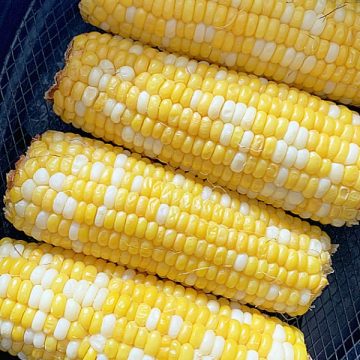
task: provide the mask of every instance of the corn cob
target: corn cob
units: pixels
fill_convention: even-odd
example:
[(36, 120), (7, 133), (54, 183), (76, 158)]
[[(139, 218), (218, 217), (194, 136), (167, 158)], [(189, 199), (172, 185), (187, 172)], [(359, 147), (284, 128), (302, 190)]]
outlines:
[(54, 101), (54, 110), (64, 121), (102, 138), (157, 158), (174, 166), (193, 171), (197, 175), (212, 182), (293, 212), (303, 217), (338, 226), (356, 224), (360, 218), (360, 125), (360, 116), (343, 106), (338, 106), (298, 91), (248, 76), (166, 53), (106, 34), (90, 33), (76, 37), (69, 49), (66, 68), (57, 76), (57, 83), (48, 93), (48, 97)]
[(326, 0), (298, 1), (274, 0), (267, 1), (239, 0), (192, 0), (188, 1), (162, 0), (145, 1), (97, 0), (81, 0), (80, 5), (81, 14), (86, 21), (105, 30), (126, 37), (130, 37), (148, 44), (203, 60), (207, 60), (230, 68), (260, 75), (273, 80), (290, 84), (322, 96), (348, 104), (360, 105), (360, 61), (359, 57), (360, 45), (360, 5), (356, 2)]
[(282, 322), (278, 319), (262, 315), (259, 311), (232, 303), (225, 299), (219, 299), (173, 283), (159, 280), (154, 276), (141, 274), (90, 256), (86, 256), (45, 244), (37, 245), (5, 238), (0, 241), (0, 349), (17, 355), (22, 359), (84, 359), (89, 360), (124, 359), (140, 360), (167, 359), (191, 360), (195, 359), (252, 360), (306, 360), (307, 356), (303, 336), (299, 330)]
[(284, 312), (294, 315), (303, 314), (328, 283), (326, 276), (331, 269), (330, 262), (331, 245), (328, 237), (319, 229), (268, 206), (260, 207), (257, 202), (235, 194), (221, 194), (197, 180), (185, 177), (181, 174), (151, 163), (137, 155), (131, 155), (119, 148), (73, 134), (46, 132), (41, 138), (33, 141), (25, 157), (18, 161), (15, 172), (9, 174), (9, 186), (5, 198), (5, 216), (18, 229), (35, 238), (67, 249), (71, 249), (174, 280), (219, 295), (255, 305), (266, 310)]

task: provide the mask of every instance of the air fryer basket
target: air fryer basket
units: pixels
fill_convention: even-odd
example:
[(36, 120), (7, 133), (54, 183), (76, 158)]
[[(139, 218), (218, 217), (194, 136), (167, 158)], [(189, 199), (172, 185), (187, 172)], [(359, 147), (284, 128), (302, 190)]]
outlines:
[[(48, 129), (75, 131), (75, 129), (63, 124), (54, 114), (43, 98), (45, 92), (53, 82), (53, 76), (63, 65), (63, 55), (69, 42), (74, 35), (94, 29), (82, 21), (77, 6), (78, 0), (33, 0), (17, 32), (0, 74), (0, 194), (3, 195), (6, 187), (6, 174), (26, 148), (33, 136)], [(360, 359), (360, 225), (350, 228), (325, 227), (333, 242), (340, 245), (333, 259), (334, 274), (330, 275), (330, 285), (315, 303), (314, 309), (304, 316), (289, 320), (302, 329), (311, 357), (315, 360), (337, 360), (344, 359), (351, 360)], [(16, 231), (6, 222), (1, 211), (0, 218), (0, 236), (11, 236), (17, 238), (26, 238), (23, 234)], [(8, 356), (1, 353), (1, 360)]]

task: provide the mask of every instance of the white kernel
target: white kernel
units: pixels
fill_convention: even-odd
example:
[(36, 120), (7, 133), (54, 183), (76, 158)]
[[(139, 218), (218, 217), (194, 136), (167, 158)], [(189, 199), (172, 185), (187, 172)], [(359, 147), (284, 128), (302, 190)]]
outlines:
[(160, 319), (161, 313), (161, 311), (157, 308), (152, 308), (148, 317), (145, 325), (147, 329), (151, 331), (155, 330)]
[(217, 95), (213, 98), (208, 110), (208, 115), (210, 119), (215, 120), (219, 118), (222, 107), (225, 101), (224, 97), (219, 95)]
[(257, 39), (252, 49), (252, 54), (254, 57), (258, 57), (262, 52), (264, 49), (266, 43), (264, 39)]
[(81, 307), (79, 303), (72, 299), (68, 299), (65, 306), (64, 316), (67, 320), (71, 322), (77, 320), (80, 313)]
[(87, 86), (84, 91), (82, 98), (82, 100), (83, 104), (87, 107), (91, 107), (95, 101), (95, 100), (98, 95), (99, 91), (96, 87), (88, 86)]
[(145, 139), (144, 138), (141, 133), (137, 132), (136, 131), (133, 142), (134, 144), (134, 146), (142, 147)]
[(84, 307), (91, 307), (93, 304), (95, 298), (99, 289), (95, 284), (92, 284), (88, 289), (82, 301), (81, 305)]
[(290, 121), (288, 125), (288, 127), (283, 139), (288, 145), (291, 145), (295, 140), (299, 130), (300, 126), (298, 122), (296, 121)]
[(285, 52), (284, 57), (283, 55), (281, 62), (280, 60), (280, 65), (283, 67), (289, 67), (292, 62), (294, 59), (297, 53), (295, 49), (291, 47), (292, 48), (287, 48), (287, 50)]
[(300, 296), (299, 305), (304, 306), (308, 305), (311, 299), (311, 295), (310, 290), (309, 290), (305, 289), (307, 290), (302, 290)]
[(74, 279), (68, 279), (65, 284), (63, 289), (63, 293), (67, 298), (71, 298), (73, 295), (76, 288), (78, 284), (78, 282)]
[[(99, 64), (99, 68), (104, 72), (102, 73), (113, 75), (115, 73), (115, 69), (114, 65), (111, 61), (107, 59), (102, 59)], [(93, 85), (96, 86), (98, 85)]]
[(23, 218), (25, 215), (26, 209), (29, 203), (28, 202), (24, 200), (21, 200), (15, 203), (15, 211), (17, 215), (18, 216)]
[(242, 325), (244, 321), (244, 315), (243, 311), (242, 311), (239, 309), (233, 309), (231, 312), (231, 319), (233, 319), (241, 323)]
[(9, 283), (11, 279), (11, 276), (8, 274), (3, 274), (1, 275), (0, 276), (0, 296), (1, 298), (5, 298), (7, 294), (7, 290)]
[(297, 52), (293, 60), (289, 66), (289, 69), (293, 71), (293, 72), (300, 69), (305, 59), (306, 55), (302, 52)]
[(277, 226), (268, 226), (266, 230), (266, 237), (269, 239), (278, 239), (280, 230)]
[(107, 87), (109, 82), (112, 77), (110, 74), (106, 74), (102, 75), (101, 79), (100, 79), (98, 87), (99, 91), (103, 92), (106, 91)]
[(88, 81), (89, 85), (94, 87), (98, 87), (100, 80), (104, 73), (102, 69), (98, 67), (93, 67), (89, 74)]
[(173, 179), (172, 181), (176, 186), (180, 187), (184, 186), (186, 179), (183, 175), (180, 174), (176, 174)]
[(135, 17), (136, 11), (136, 7), (132, 6), (126, 9), (125, 17), (125, 21), (130, 24), (133, 23)]
[(340, 49), (339, 45), (337, 43), (331, 42), (330, 41), (330, 45), (326, 56), (324, 60), (328, 63), (332, 63), (337, 59)]
[(326, 23), (325, 19), (319, 18), (314, 22), (314, 23), (311, 29), (310, 28), (310, 33), (313, 35), (318, 36), (322, 33), (326, 25)]
[(116, 105), (114, 106), (110, 116), (112, 122), (115, 123), (120, 123), (121, 119), (121, 117), (123, 114), (126, 108), (124, 104), (120, 103), (116, 103)]
[(233, 125), (235, 126), (240, 125), (245, 114), (247, 108), (245, 104), (241, 103), (236, 103), (234, 114), (232, 120)]
[[(43, 293), (43, 290), (41, 286), (42, 285), (36, 284), (33, 288), (30, 294), (30, 296), (28, 302), (29, 307), (30, 307), (34, 309), (38, 309), (41, 297)], [(34, 283), (33, 280), (32, 282)]]
[(341, 112), (340, 107), (334, 104), (331, 104), (329, 107), (328, 115), (332, 117), (333, 118), (338, 118), (340, 116)]
[(293, 191), (289, 191), (285, 199), (285, 201), (292, 205), (297, 205), (301, 204), (304, 200), (304, 199), (303, 195), (299, 192)]
[(295, 7), (293, 3), (286, 3), (286, 5), (281, 17), (280, 18), (280, 22), (286, 24), (290, 23), (291, 20), (293, 16), (295, 9)]
[(277, 140), (276, 146), (271, 159), (274, 163), (281, 163), (284, 159), (286, 155), (288, 147), (285, 141), (283, 140), (279, 140), (278, 142)]
[(276, 43), (274, 42), (267, 42), (264, 48), (259, 57), (260, 61), (265, 62), (269, 62), (273, 55), (276, 49)]
[(41, 332), (38, 332), (34, 334), (33, 340), (33, 344), (35, 348), (39, 348), (39, 349), (44, 347), (45, 339), (45, 334)]
[(35, 226), (41, 230), (43, 230), (47, 229), (47, 224), (49, 216), (50, 215), (46, 212), (42, 210), (38, 213), (38, 214), (35, 221)]
[(128, 66), (123, 66), (119, 68), (118, 68), (116, 72), (116, 76), (120, 78), (123, 81), (129, 81), (129, 82), (133, 81), (136, 75), (134, 70), (132, 67)]
[(58, 172), (51, 176), (49, 180), (49, 184), (52, 189), (58, 192), (62, 191), (63, 185), (64, 182), (66, 178), (65, 174)]
[(128, 360), (143, 360), (144, 352), (142, 349), (136, 347), (132, 347), (130, 351), (128, 356)]
[(193, 38), (193, 42), (194, 41), (198, 43), (202, 43), (204, 40), (206, 28), (206, 25), (203, 23), (199, 23), (198, 25), (197, 23), (195, 30)]
[(155, 155), (159, 155), (161, 153), (163, 145), (161, 141), (157, 139), (153, 141), (153, 147), (152, 151)]
[[(79, 155), (76, 155), (73, 161), (72, 168), (72, 174), (75, 175), (79, 174), (79, 173), (83, 167), (87, 165), (89, 161), (87, 157), (86, 156), (82, 154), (77, 154)], [(62, 180), (62, 183), (65, 179), (65, 176), (59, 180)], [(59, 174), (63, 175), (64, 174), (58, 173)]]
[(252, 142), (255, 136), (255, 135), (252, 131), (248, 130), (247, 130), (245, 131), (244, 132), (241, 141), (239, 144), (239, 150), (244, 153), (246, 153), (250, 150)]
[(129, 126), (125, 126), (122, 131), (122, 137), (125, 143), (126, 142), (131, 143), (133, 141), (135, 134), (134, 130)]
[(38, 185), (47, 185), (49, 182), (49, 175), (48, 171), (44, 168), (40, 168), (34, 173), (33, 178), (34, 182)]
[(278, 285), (273, 284), (271, 285), (270, 286), (268, 292), (265, 297), (267, 299), (265, 300), (271, 301), (275, 300), (279, 295), (279, 293), (280, 289)]
[(360, 115), (358, 113), (354, 112), (352, 114), (352, 125), (356, 126), (360, 126)]
[(203, 339), (199, 348), (200, 353), (203, 355), (210, 355), (212, 348), (213, 348), (216, 336), (215, 332), (212, 330), (207, 330), (204, 335)]
[(343, 164), (336, 163), (332, 163), (331, 165), (331, 169), (329, 175), (329, 177), (332, 183), (336, 185), (337, 184), (341, 183), (344, 174), (344, 170), (345, 168)]
[(225, 101), (225, 102), (220, 115), (221, 120), (222, 120), (226, 123), (227, 123), (231, 122), (235, 111), (235, 107), (236, 105), (234, 101), (229, 100)]
[(90, 180), (98, 183), (106, 167), (102, 162), (96, 162), (94, 163), (93, 163), (90, 174)]
[(223, 60), (226, 66), (231, 67), (236, 65), (237, 55), (238, 54), (234, 52), (230, 52), (228, 53), (224, 53), (224, 60)]
[(70, 341), (67, 346), (66, 351), (66, 355), (68, 358), (72, 360), (77, 358), (79, 346), (80, 346), (80, 341)]
[(321, 178), (323, 179), (319, 179), (319, 181), (317, 189), (314, 195), (315, 198), (322, 198), (330, 188), (331, 186), (331, 181), (328, 179), (327, 179)]
[(294, 165), (298, 170), (302, 170), (307, 164), (309, 160), (310, 155), (308, 150), (306, 149), (302, 149), (298, 151), (297, 154), (296, 160)]
[(329, 215), (331, 208), (330, 204), (324, 203), (317, 209), (317, 210), (315, 214), (319, 217), (325, 217)]
[(309, 245), (308, 254), (312, 256), (318, 257), (321, 255), (322, 251), (322, 246), (321, 242), (317, 239), (311, 239)]
[(213, 41), (216, 31), (214, 27), (212, 26), (207, 26), (204, 39), (205, 42), (210, 43)]
[[(7, 338), (11, 338), (12, 333), (14, 325), (11, 321), (3, 321), (1, 324), (0, 329), (1, 337)], [(36, 314), (35, 315), (36, 317)]]
[(221, 336), (216, 336), (215, 339), (214, 345), (211, 351), (210, 357), (213, 359), (220, 359), (222, 355), (225, 345), (225, 339)]
[(282, 162), (282, 165), (287, 168), (291, 168), (294, 164), (296, 160), (298, 152), (298, 151), (294, 146), (290, 145), (287, 150), (285, 157)]
[(190, 102), (190, 108), (194, 111), (196, 111), (201, 98), (203, 96), (203, 92), (202, 91), (197, 89), (197, 90), (194, 91)]
[(137, 111), (141, 114), (146, 114), (148, 106), (149, 101), (150, 99), (150, 95), (145, 91), (141, 91), (138, 97), (137, 106)]
[(288, 179), (289, 175), (289, 171), (287, 168), (281, 167), (280, 168), (276, 177), (274, 180), (274, 182), (275, 186), (279, 187), (283, 187), (286, 182)]
[(295, 355), (293, 346), (292, 344), (288, 342), (285, 342), (281, 345), (283, 346), (284, 354), (284, 359), (289, 360), (293, 360), (295, 359)]
[(234, 126), (230, 123), (226, 123), (224, 126), (219, 139), (221, 145), (222, 144), (224, 146), (229, 146), (231, 141), (232, 136), (234, 131)]
[(125, 174), (125, 170), (122, 168), (114, 168), (111, 179), (111, 184), (118, 188), (121, 184), (123, 178)]
[(170, 207), (166, 204), (160, 204), (159, 208), (156, 215), (156, 222), (160, 225), (164, 225), (167, 219), (168, 213), (169, 215)]
[(244, 169), (247, 158), (246, 154), (244, 154), (240, 152), (238, 152), (234, 157), (231, 163), (230, 167), (233, 172), (238, 173), (239, 173)]
[(70, 197), (69, 196), (66, 202), (62, 213), (64, 218), (67, 219), (72, 219), (74, 215), (77, 208), (78, 202), (74, 198)]
[(345, 161), (345, 165), (350, 165), (354, 164), (358, 161), (359, 155), (360, 150), (358, 145), (354, 143), (350, 143), (349, 150), (348, 154)]
[(100, 288), (94, 300), (93, 304), (94, 310), (98, 311), (101, 310), (102, 307), (104, 302), (105, 302), (106, 298), (108, 295), (109, 290), (106, 288)]
[(42, 279), (46, 271), (46, 267), (45, 266), (41, 266), (37, 265), (33, 270), (30, 276), (30, 281), (35, 285), (41, 284)]
[(103, 272), (99, 272), (96, 276), (94, 283), (97, 287), (102, 288), (106, 288), (108, 285), (110, 280), (108, 275), (107, 274)]
[(242, 271), (246, 268), (248, 261), (249, 258), (247, 254), (241, 254), (237, 255), (236, 259), (233, 265), (234, 270), (237, 271), (241, 272)]
[(300, 72), (304, 74), (307, 74), (311, 72), (315, 66), (317, 61), (316, 57), (312, 55), (311, 56), (307, 56), (302, 65), (300, 69)]
[(100, 206), (99, 206), (96, 213), (94, 225), (97, 227), (102, 227), (104, 223), (105, 217), (107, 213), (107, 209), (106, 206), (102, 206), (104, 205)]
[(25, 331), (24, 336), (24, 343), (27, 345), (33, 344), (33, 341), (35, 333), (29, 328), (28, 327)]
[(51, 287), (53, 282), (57, 276), (58, 275), (58, 271), (55, 269), (51, 268), (51, 269), (46, 270), (42, 277), (41, 281), (41, 285), (43, 289), (47, 289)]
[(21, 189), (21, 193), (24, 200), (31, 201), (33, 192), (34, 191), (36, 187), (36, 183), (31, 179), (28, 179), (22, 184)]
[(176, 338), (178, 335), (181, 329), (183, 323), (183, 319), (179, 316), (177, 315), (173, 315), (171, 318), (169, 327), (168, 334), (171, 338)]
[(231, 199), (229, 195), (227, 194), (223, 194), (220, 199), (220, 204), (223, 206), (227, 208), (230, 208), (231, 204)]
[[(335, 21), (340, 23), (344, 22), (346, 15), (345, 6), (341, 7), (339, 7), (335, 10), (334, 15), (334, 19)], [(343, 4), (346, 5), (346, 3)]]
[(327, 81), (325, 84), (323, 92), (326, 94), (329, 94), (333, 92), (337, 84), (338, 83), (336, 83), (332, 81)]
[(108, 186), (105, 192), (104, 199), (104, 204), (106, 208), (111, 209), (114, 207), (116, 195), (117, 193), (117, 187), (113, 186), (115, 185), (111, 185), (109, 186)]
[(206, 305), (210, 311), (210, 312), (214, 314), (219, 312), (220, 308), (219, 302), (215, 300), (209, 300)]
[(256, 110), (254, 107), (250, 106), (246, 109), (246, 110), (241, 121), (241, 126), (243, 129), (244, 130), (249, 130), (251, 129), (255, 119), (256, 115)]
[(100, 334), (98, 334), (90, 336), (89, 341), (91, 346), (96, 352), (100, 353), (104, 350), (106, 342), (106, 338)]
[(67, 334), (70, 326), (70, 322), (66, 319), (65, 318), (61, 318), (59, 319), (54, 331), (54, 337), (58, 340), (65, 340)]
[(165, 37), (170, 38), (170, 39), (174, 37), (175, 37), (176, 33), (176, 27), (177, 23), (176, 19), (171, 19), (166, 22), (165, 31)]
[(76, 223), (77, 222), (72, 222), (69, 229), (69, 238), (71, 241), (75, 241), (79, 239), (78, 238), (80, 228), (80, 224)]
[(116, 320), (116, 318), (114, 314), (108, 314), (104, 316), (101, 328), (101, 334), (106, 338), (110, 338), (113, 334), (115, 326)]
[(275, 341), (273, 341), (271, 349), (267, 357), (268, 360), (287, 360), (285, 357), (284, 351), (282, 345), (282, 343)]
[(307, 10), (304, 12), (303, 21), (301, 27), (302, 29), (307, 31), (311, 29), (315, 22), (317, 18), (317, 15), (315, 11), (311, 10)]

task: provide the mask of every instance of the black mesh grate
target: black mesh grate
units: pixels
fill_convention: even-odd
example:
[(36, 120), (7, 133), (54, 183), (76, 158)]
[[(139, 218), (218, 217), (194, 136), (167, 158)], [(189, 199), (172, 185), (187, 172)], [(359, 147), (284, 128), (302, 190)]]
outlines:
[[(50, 107), (43, 99), (44, 93), (52, 83), (54, 74), (63, 67), (63, 55), (70, 40), (74, 35), (94, 29), (83, 23), (79, 14), (76, 0), (33, 0), (18, 30), (0, 75), (0, 196), (4, 194), (6, 183), (6, 174), (24, 151), (33, 136), (48, 129), (67, 130), (75, 131), (71, 127), (64, 124), (53, 114)], [(335, 274), (330, 276), (330, 285), (315, 303), (315, 309), (301, 318), (293, 320), (304, 332), (309, 351), (314, 360), (351, 360), (360, 359), (360, 227), (337, 230), (328, 226), (327, 230), (334, 243), (341, 244), (333, 259)], [(21, 238), (25, 236), (17, 232), (5, 221), (1, 211), (0, 216), (0, 234)], [(6, 357), (2, 354), (2, 360)]]

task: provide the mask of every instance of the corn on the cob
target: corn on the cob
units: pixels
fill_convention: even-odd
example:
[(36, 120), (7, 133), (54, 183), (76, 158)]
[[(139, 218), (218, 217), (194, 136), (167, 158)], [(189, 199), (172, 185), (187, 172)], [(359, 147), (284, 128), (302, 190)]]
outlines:
[(264, 1), (244, 0), (195, 0), (185, 1), (163, 0), (143, 1), (133, 0), (129, 1), (113, 0), (102, 1), (96, 0), (81, 0), (80, 5), (81, 13), (84, 19), (92, 24), (112, 33), (140, 40), (148, 44), (197, 58), (269, 78), (273, 80), (288, 83), (316, 94), (349, 104), (360, 105), (360, 15), (360, 5), (354, 2), (326, 0), (298, 1), (274, 0)]
[(245, 197), (234, 194), (222, 194), (199, 182), (159, 165), (152, 164), (136, 155), (129, 155), (120, 148), (75, 135), (56, 132), (46, 132), (41, 138), (34, 141), (25, 156), (17, 164), (15, 172), (10, 173), (8, 190), (5, 197), (5, 216), (16, 228), (37, 239), (62, 247), (109, 260), (196, 287), (205, 291), (255, 305), (264, 309), (297, 315), (305, 312), (327, 284), (326, 274), (331, 270), (330, 262), (331, 245), (328, 237), (319, 229), (268, 206), (261, 207), (253, 200), (248, 204)]
[(253, 77), (201, 63), (146, 47), (134, 42), (105, 34), (93, 33), (77, 36), (69, 49), (67, 65), (57, 77), (57, 83), (47, 94), (54, 102), (54, 110), (65, 121), (94, 135), (135, 150), (182, 168), (221, 185), (291, 211), (305, 218), (309, 218), (338, 226), (357, 223), (360, 218), (360, 116), (343, 106), (336, 105), (274, 83), (265, 83)]
[(0, 349), (17, 355), (22, 359), (82, 359), (90, 360), (121, 359), (142, 360), (166, 359), (191, 360), (195, 359), (252, 360), (307, 360), (307, 355), (303, 335), (299, 330), (282, 322), (278, 319), (262, 315), (259, 311), (232, 303), (225, 299), (217, 299), (189, 288), (185, 288), (170, 281), (164, 282), (154, 276), (141, 274), (90, 256), (86, 256), (45, 244), (40, 245), (4, 238), (0, 242)]

